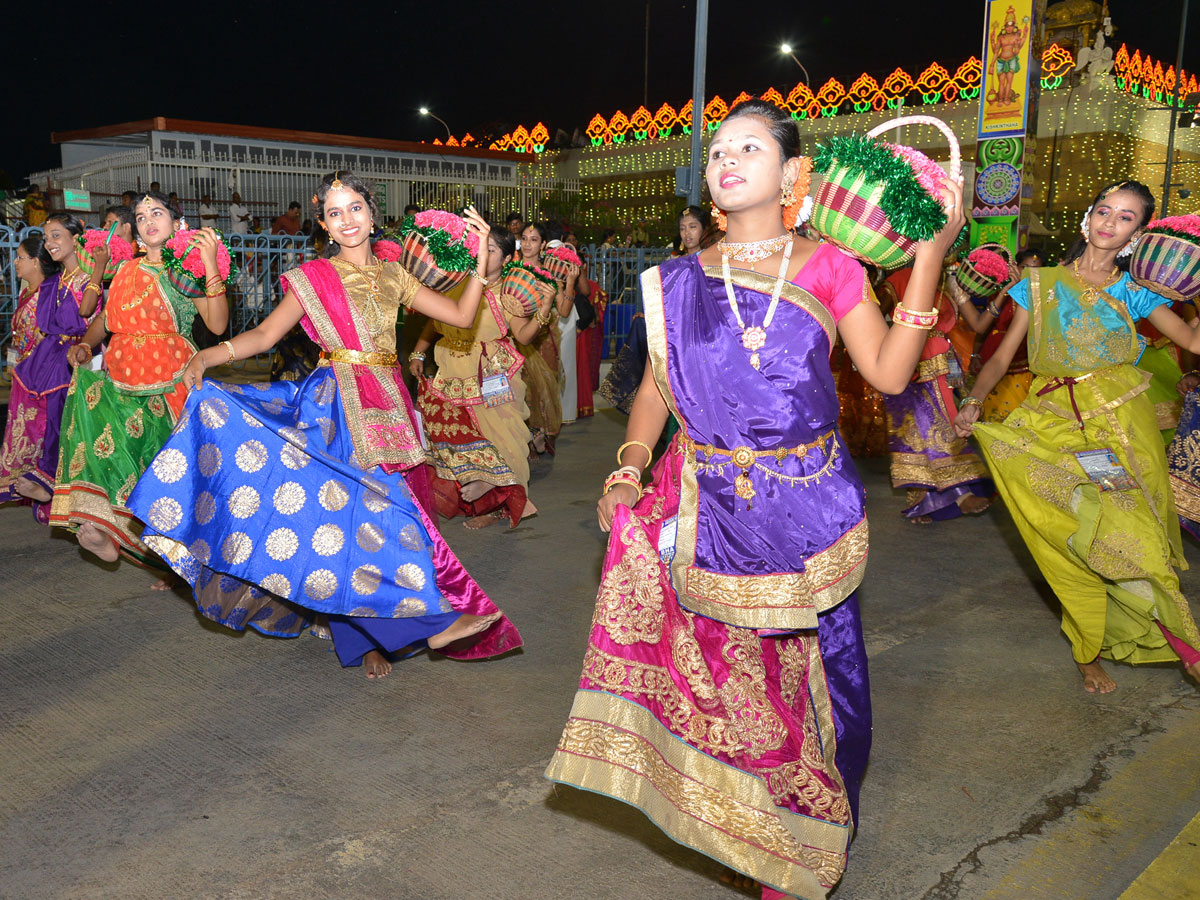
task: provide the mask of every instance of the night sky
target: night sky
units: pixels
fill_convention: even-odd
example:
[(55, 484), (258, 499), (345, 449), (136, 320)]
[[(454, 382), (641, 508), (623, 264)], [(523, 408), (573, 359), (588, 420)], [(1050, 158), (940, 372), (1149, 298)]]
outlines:
[[(48, 6), (25, 1), (5, 12), (10, 52), (6, 139), (0, 141), (0, 167), (19, 186), (27, 173), (60, 163), (49, 133), (160, 116), (409, 140), (444, 138), (442, 126), (415, 111), (424, 104), (448, 122), (456, 136), (545, 122), (552, 132), (585, 127), (592, 113), (632, 112), (642, 102), (645, 0), (608, 0), (602, 3), (377, 2), (296, 4), (294, 15), (279, 1), (139, 3), (97, 0)], [(864, 70), (881, 80), (897, 65), (914, 75), (935, 59), (952, 70), (982, 47), (983, 3), (960, 0), (909, 3), (710, 0), (707, 94), (760, 93), (773, 84), (785, 92), (800, 79), (796, 65), (777, 50), (786, 39), (809, 71), (814, 91), (831, 76), (846, 84)], [(649, 106), (652, 112), (664, 101), (681, 107), (690, 95), (695, 2), (650, 0)], [(1182, 0), (1111, 0), (1116, 40), (1173, 64)], [(1184, 69), (1200, 68), (1200, 3), (1192, 4)]]

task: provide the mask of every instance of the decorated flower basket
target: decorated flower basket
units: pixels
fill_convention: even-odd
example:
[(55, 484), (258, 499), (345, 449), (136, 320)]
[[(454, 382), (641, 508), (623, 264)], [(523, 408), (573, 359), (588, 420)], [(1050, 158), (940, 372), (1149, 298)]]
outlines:
[(1137, 283), (1173, 300), (1190, 300), (1200, 295), (1200, 216), (1188, 215), (1160, 219), (1150, 223), (1133, 250), (1129, 270), (1131, 276)]
[(76, 254), (80, 269), (86, 274), (90, 276), (94, 270), (94, 250), (100, 246), (107, 245), (110, 256), (102, 277), (105, 281), (111, 280), (121, 262), (128, 260), (133, 258), (133, 246), (123, 238), (115, 235), (115, 225), (111, 230), (89, 229), (76, 238)]
[(1009, 279), (1009, 266), (1012, 258), (1007, 248), (995, 243), (985, 243), (976, 248), (960, 261), (955, 274), (958, 284), (968, 293), (977, 297), (990, 299), (1000, 292)]
[[(205, 297), (206, 281), (205, 267), (200, 250), (195, 241), (199, 230), (187, 229), (178, 231), (163, 245), (162, 256), (165, 274), (169, 281), (180, 293), (193, 299)], [(235, 282), (238, 270), (220, 232), (217, 232), (218, 239), (217, 258), (218, 275), (227, 287), (231, 287)]]
[(560, 245), (546, 249), (542, 255), (540, 260), (542, 267), (552, 275), (557, 282), (564, 285), (577, 276), (582, 261), (574, 249), (568, 244), (560, 244)]
[(551, 273), (544, 269), (527, 265), (518, 261), (507, 262), (502, 271), (501, 300), (502, 306), (511, 314), (528, 317), (536, 313), (542, 294), (538, 287), (539, 283), (555, 285), (555, 278)]
[(466, 220), (452, 213), (436, 210), (427, 210), (404, 218), (400, 228), (400, 263), (423, 284), (433, 290), (444, 293), (460, 282), (475, 268), (478, 251), (478, 236), (467, 228)]
[(939, 180), (945, 177), (941, 167), (917, 150), (877, 139), (880, 134), (905, 124), (930, 124), (940, 129), (950, 145), (950, 177), (961, 177), (960, 146), (950, 127), (940, 120), (930, 116), (908, 116), (887, 121), (863, 136), (834, 137), (818, 147), (813, 166), (825, 176), (813, 196), (813, 210), (809, 225), (827, 240), (860, 259), (887, 269), (901, 267), (915, 256), (917, 242), (929, 240), (946, 225), (947, 218), (939, 189)]

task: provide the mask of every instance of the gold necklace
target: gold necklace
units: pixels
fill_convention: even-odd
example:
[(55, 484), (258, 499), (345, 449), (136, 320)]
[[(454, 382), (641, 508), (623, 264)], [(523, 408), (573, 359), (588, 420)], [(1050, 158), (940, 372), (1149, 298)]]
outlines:
[(60, 301), (65, 298), (70, 291), (72, 282), (76, 276), (81, 272), (80, 267), (77, 266), (69, 272), (63, 272), (60, 276), (59, 286), (62, 290), (59, 296)]
[(793, 244), (789, 241), (784, 247), (784, 253), (765, 317), (761, 326), (746, 326), (740, 312), (734, 290), (728, 257), (722, 256), (722, 275), (728, 302), (738, 326), (741, 330), (741, 340), (744, 348), (750, 352), (750, 362), (753, 368), (759, 369), (761, 363), (759, 351), (766, 343), (767, 331), (771, 324), (778, 305), (790, 260)]
[(380, 281), (382, 274), (382, 268), (383, 262), (377, 259), (374, 267), (375, 271), (373, 276), (361, 267), (348, 259), (340, 255), (335, 258), (349, 265), (367, 281), (368, 287), (372, 294), (378, 296), (380, 292)]
[(1120, 277), (1120, 272), (1115, 263), (1106, 279), (1099, 283), (1093, 283), (1085, 279), (1080, 272), (1080, 260), (1076, 259), (1072, 265), (1073, 272), (1084, 288), (1080, 298), (1090, 304), (1094, 302), (1105, 289), (1115, 283)]
[(734, 260), (754, 263), (766, 259), (783, 249), (792, 239), (792, 235), (787, 232), (777, 237), (758, 241), (742, 242), (731, 242), (724, 240), (718, 241), (718, 249), (722, 256)]

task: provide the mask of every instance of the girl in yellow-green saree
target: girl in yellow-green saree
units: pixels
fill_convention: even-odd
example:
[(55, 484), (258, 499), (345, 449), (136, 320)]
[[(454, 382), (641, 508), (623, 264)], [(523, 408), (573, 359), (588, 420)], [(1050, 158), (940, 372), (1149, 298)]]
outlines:
[[(1182, 660), (1189, 675), (1200, 680), (1200, 635), (1174, 569), (1186, 567), (1155, 410), (1146, 393), (1150, 375), (1135, 367), (1140, 351), (1135, 324), (1142, 318), (1185, 349), (1200, 351), (1200, 334), (1169, 310), (1171, 301), (1135, 283), (1118, 265), (1154, 214), (1154, 198), (1143, 184), (1129, 180), (1104, 188), (1084, 216), (1081, 239), (1058, 267), (1035, 269), (1007, 292), (1016, 305), (1007, 336), (983, 369), (953, 423), (960, 436), (975, 432), (998, 488), (1038, 566), (1062, 604), (1062, 624), (1088, 692), (1108, 693), (1117, 686), (1098, 661), (1101, 657), (1133, 664)], [(977, 425), (982, 401), (1007, 370), (1016, 351), (1026, 340), (1033, 381), (1027, 399), (1001, 422)]]

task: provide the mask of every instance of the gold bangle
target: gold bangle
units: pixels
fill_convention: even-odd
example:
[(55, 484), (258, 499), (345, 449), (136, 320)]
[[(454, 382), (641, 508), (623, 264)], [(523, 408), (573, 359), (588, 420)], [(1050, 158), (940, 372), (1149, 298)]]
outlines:
[(622, 465), (622, 455), (625, 449), (631, 446), (637, 446), (642, 448), (646, 451), (648, 456), (646, 463), (647, 467), (653, 458), (653, 451), (647, 444), (638, 440), (631, 440), (622, 444), (618, 449), (616, 454), (618, 465)]
[(100, 291), (100, 285), (94, 283), (89, 280), (85, 286), (83, 290), (84, 295), (89, 290), (95, 290), (99, 295)]
[(969, 406), (976, 406), (981, 408), (983, 405), (983, 401), (972, 396), (965, 397), (958, 408), (961, 410)]
[(489, 283), (488, 279), (477, 271), (471, 271), (470, 277), (474, 279), (479, 282), (482, 286), (486, 287)]
[(232, 363), (236, 358), (236, 352), (230, 340), (224, 340), (219, 344), (227, 349), (229, 355), (227, 363)]
[(919, 324), (915, 324), (905, 320), (893, 318), (893, 325), (898, 326), (915, 329), (915, 330), (927, 332), (931, 326)]

